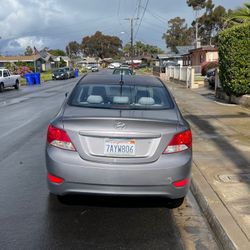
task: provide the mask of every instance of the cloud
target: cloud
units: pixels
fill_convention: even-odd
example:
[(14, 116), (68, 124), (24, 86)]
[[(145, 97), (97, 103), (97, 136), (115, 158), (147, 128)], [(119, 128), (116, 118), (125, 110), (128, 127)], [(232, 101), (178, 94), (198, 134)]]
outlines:
[(25, 37), (19, 38), (15, 40), (14, 41), (18, 44), (19, 44), (21, 48), (25, 49), (27, 46), (31, 46), (33, 49), (34, 45), (37, 49), (43, 49), (41, 48), (45, 47), (45, 40), (44, 42), (43, 38), (39, 38), (34, 36), (29, 36), (31, 37)]
[[(125, 43), (129, 41), (130, 37), (130, 26), (129, 22), (123, 19), (126, 18), (136, 16), (138, 9), (136, 9), (139, 1), (131, 0), (75, 0), (71, 1), (65, 0), (5, 0), (1, 2), (0, 15), (0, 35), (3, 39), (0, 39), (0, 52), (12, 50), (14, 54), (14, 48), (22, 49), (27, 46), (45, 47), (65, 49), (66, 44), (73, 40), (81, 42), (83, 36), (92, 35), (95, 31), (99, 30), (106, 34), (119, 36)], [(137, 35), (137, 38), (145, 42), (165, 47), (164, 42), (161, 38), (163, 33), (167, 28), (167, 21), (172, 18), (178, 16), (184, 17), (190, 23), (194, 18), (192, 9), (188, 7), (185, 0), (150, 0), (148, 7)], [(222, 4), (227, 8), (233, 8), (243, 4), (244, 0), (226, 0), (213, 0), (217, 5)], [(142, 6), (139, 10), (139, 16), (141, 17), (144, 10)], [(140, 5), (145, 6), (146, 0), (142, 0)], [(133, 30), (137, 31), (138, 26)], [(121, 32), (126, 32), (122, 36)]]

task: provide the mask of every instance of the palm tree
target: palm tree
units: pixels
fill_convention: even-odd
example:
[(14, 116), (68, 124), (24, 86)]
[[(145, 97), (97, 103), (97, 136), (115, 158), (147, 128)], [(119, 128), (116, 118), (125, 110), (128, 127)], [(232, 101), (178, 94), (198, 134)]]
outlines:
[(228, 19), (227, 21), (231, 21), (236, 24), (242, 24), (240, 23), (250, 22), (250, 3), (244, 3), (245, 6), (237, 9), (233, 11), (229, 14)]

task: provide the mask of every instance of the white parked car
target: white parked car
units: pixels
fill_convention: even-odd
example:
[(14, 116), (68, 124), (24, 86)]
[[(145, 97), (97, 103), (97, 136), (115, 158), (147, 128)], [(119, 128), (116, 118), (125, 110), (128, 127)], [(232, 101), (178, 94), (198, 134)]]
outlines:
[(113, 69), (118, 68), (121, 66), (121, 63), (115, 62), (116, 63), (111, 63), (108, 67), (109, 69)]
[(19, 85), (20, 75), (11, 75), (8, 69), (2, 68), (0, 68), (0, 92), (3, 92), (5, 87), (14, 87), (15, 89), (19, 89)]

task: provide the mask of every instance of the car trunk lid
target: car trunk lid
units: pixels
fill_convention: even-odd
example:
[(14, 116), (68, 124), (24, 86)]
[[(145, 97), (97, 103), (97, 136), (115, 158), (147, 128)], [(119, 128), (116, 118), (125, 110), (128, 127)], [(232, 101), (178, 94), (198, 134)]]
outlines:
[(135, 110), (108, 110), (92, 109), (84, 108), (84, 117), (82, 108), (74, 108), (71, 113), (68, 109), (64, 114), (63, 122), (64, 128), (67, 132), (81, 157), (86, 160), (104, 163), (138, 164), (143, 163), (152, 162), (158, 159), (164, 150), (170, 140), (177, 130), (178, 122), (177, 113), (173, 110), (159, 110), (155, 111)]

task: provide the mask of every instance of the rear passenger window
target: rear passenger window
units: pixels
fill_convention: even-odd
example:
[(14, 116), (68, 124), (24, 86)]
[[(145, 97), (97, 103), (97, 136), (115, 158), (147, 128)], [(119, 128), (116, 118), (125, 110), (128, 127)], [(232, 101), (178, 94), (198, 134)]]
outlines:
[(73, 91), (69, 98), (68, 103), (70, 105), (82, 107), (95, 108), (118, 109), (134, 109), (151, 110), (166, 109), (170, 109), (174, 107), (173, 102), (166, 88), (162, 86), (121, 85), (116, 85), (108, 84), (104, 85), (100, 84), (79, 84)]

